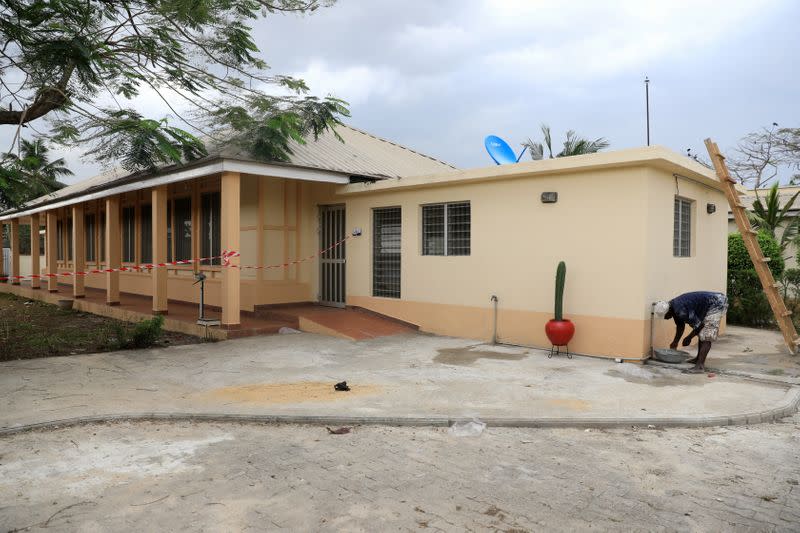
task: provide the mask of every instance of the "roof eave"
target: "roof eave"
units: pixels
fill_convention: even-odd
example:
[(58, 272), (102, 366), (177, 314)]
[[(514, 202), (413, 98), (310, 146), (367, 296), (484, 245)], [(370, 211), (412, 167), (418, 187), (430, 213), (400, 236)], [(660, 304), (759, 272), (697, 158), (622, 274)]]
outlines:
[[(338, 184), (342, 185), (350, 183), (350, 175), (343, 172), (311, 168), (284, 164), (264, 163), (220, 157), (198, 163), (162, 169), (153, 174), (134, 173), (93, 188), (86, 189), (64, 197), (54, 198), (44, 202), (0, 213), (0, 221), (27, 216), (81, 202), (102, 198), (115, 194), (119, 194), (203, 177), (224, 172), (238, 172), (244, 174), (264, 175), (275, 177)], [(386, 177), (370, 177), (379, 180)]]

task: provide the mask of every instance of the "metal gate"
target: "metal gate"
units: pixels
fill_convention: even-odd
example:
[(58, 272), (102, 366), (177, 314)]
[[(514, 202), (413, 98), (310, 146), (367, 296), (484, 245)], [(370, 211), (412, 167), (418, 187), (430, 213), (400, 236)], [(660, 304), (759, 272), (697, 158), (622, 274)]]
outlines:
[[(346, 243), (342, 244), (320, 255), (320, 291), (319, 302), (324, 305), (339, 307), (345, 307), (345, 270), (346, 256), (345, 249)], [(320, 206), (320, 249), (324, 250), (345, 238), (346, 234), (345, 217), (345, 205), (340, 205)]]

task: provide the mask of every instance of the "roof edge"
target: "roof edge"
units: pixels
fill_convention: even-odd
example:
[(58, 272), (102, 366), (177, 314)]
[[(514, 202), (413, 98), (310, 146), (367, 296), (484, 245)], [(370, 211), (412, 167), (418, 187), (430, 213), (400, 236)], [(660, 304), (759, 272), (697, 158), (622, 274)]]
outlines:
[(716, 177), (714, 171), (687, 157), (661, 146), (651, 146), (606, 152), (504, 165), (498, 165), (396, 179), (392, 179), (370, 184), (350, 184), (339, 188), (336, 194), (343, 195), (367, 194), (419, 188), (443, 186), (456, 183), (477, 183), (487, 181), (506, 180), (558, 174), (581, 172), (603, 169), (647, 165), (659, 166), (675, 173), (683, 174), (712, 188), (723, 191), (723, 186)]
[(186, 181), (224, 172), (234, 172), (283, 178), (332, 183), (343, 185), (350, 182), (350, 175), (345, 173), (290, 165), (279, 165), (226, 158), (218, 158), (200, 163), (201, 164), (181, 166), (169, 171), (152, 174), (145, 178), (136, 180), (137, 174), (132, 174), (94, 188), (83, 190), (67, 196), (54, 198), (49, 201), (0, 213), (0, 221), (27, 216), (77, 203), (133, 191), (145, 189), (156, 186)]

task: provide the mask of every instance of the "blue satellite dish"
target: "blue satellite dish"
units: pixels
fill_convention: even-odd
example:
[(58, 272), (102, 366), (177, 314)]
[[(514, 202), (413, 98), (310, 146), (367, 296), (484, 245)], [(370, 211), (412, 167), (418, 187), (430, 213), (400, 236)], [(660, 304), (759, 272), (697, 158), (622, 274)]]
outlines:
[(494, 135), (490, 135), (485, 138), (485, 147), (490, 156), (497, 165), (517, 163), (525, 152), (525, 149), (521, 152), (519, 156), (516, 156), (513, 150), (506, 141), (499, 137)]

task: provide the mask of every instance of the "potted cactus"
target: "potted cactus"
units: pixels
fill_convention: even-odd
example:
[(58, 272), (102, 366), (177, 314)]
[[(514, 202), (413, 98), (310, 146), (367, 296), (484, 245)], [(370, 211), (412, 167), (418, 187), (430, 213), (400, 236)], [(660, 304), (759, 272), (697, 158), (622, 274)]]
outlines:
[(569, 320), (563, 319), (563, 297), (565, 284), (566, 268), (565, 262), (561, 261), (558, 265), (556, 274), (555, 293), (555, 318), (547, 322), (545, 327), (545, 331), (548, 338), (554, 346), (566, 346), (573, 337), (575, 330), (574, 324)]

